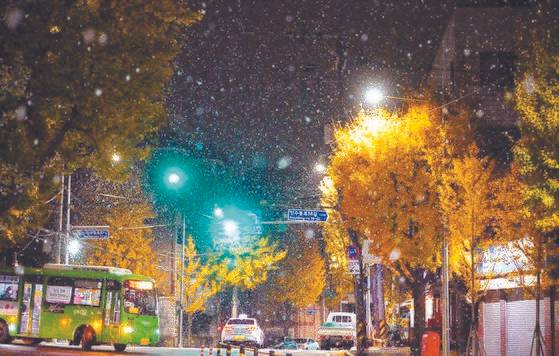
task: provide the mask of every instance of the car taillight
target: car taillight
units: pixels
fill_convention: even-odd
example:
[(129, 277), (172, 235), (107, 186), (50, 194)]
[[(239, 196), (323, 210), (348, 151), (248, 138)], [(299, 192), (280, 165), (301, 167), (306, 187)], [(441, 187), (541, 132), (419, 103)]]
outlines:
[(352, 336), (345, 336), (344, 338), (347, 340), (352, 340)]

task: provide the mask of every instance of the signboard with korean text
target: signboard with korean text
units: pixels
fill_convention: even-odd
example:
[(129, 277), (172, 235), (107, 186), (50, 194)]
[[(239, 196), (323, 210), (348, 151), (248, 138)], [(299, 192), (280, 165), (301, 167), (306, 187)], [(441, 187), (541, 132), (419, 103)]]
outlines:
[(293, 221), (316, 222), (326, 222), (328, 218), (327, 212), (323, 210), (318, 210), (296, 209), (288, 209), (288, 220)]

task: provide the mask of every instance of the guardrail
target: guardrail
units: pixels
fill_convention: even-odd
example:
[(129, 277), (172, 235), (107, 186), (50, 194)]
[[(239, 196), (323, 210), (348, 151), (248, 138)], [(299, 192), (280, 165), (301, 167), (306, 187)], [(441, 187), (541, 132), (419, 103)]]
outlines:
[[(247, 350), (254, 356), (264, 355), (271, 356), (275, 356), (280, 355), (274, 350), (262, 350), (255, 347), (249, 347), (242, 345), (237, 346), (237, 345), (228, 344), (220, 343), (217, 348), (216, 356), (232, 356), (232, 350), (239, 350), (239, 356), (246, 356)], [(213, 349), (211, 346), (209, 349), (209, 355), (212, 356), (213, 354)], [(203, 345), (201, 351), (201, 356), (205, 356), (204, 352), (205, 349)], [(285, 352), (285, 356), (293, 356), (293, 354), (289, 352)], [(221, 353), (224, 348), (225, 350), (225, 354)]]

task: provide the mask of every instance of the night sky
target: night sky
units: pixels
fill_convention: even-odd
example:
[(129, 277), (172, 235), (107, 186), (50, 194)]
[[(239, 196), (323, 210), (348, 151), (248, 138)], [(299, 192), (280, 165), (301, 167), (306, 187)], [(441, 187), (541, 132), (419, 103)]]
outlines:
[(241, 170), (257, 168), (270, 171), (288, 169), (305, 178), (316, 161), (327, 157), (328, 148), (324, 143), (324, 125), (347, 119), (350, 111), (358, 108), (363, 88), (372, 84), (380, 84), (394, 95), (406, 88), (417, 88), (430, 66), (452, 9), (445, 1), (316, 0), (308, 1), (295, 0), (277, 1), (249, 0), (211, 0), (193, 2), (192, 6), (205, 12), (204, 19), (189, 30), (189, 40), (183, 54), (178, 60), (179, 69), (173, 81), (173, 93), (168, 105), (172, 116), (169, 134), (208, 157), (220, 159)]

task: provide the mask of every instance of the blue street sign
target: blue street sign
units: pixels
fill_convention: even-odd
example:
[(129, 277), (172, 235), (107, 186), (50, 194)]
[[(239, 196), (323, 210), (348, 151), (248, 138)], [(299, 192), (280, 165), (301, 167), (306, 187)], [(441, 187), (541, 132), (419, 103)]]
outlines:
[(294, 209), (288, 209), (288, 220), (296, 221), (319, 222), (324, 222), (328, 220), (328, 215), (326, 211), (322, 210), (316, 210)]
[(349, 246), (347, 249), (347, 253), (348, 259), (353, 260), (359, 259), (358, 258), (359, 249), (355, 246)]
[(73, 232), (74, 237), (80, 240), (104, 240), (109, 239), (109, 231), (106, 229), (80, 229), (78, 230), (73, 230), (72, 234)]

